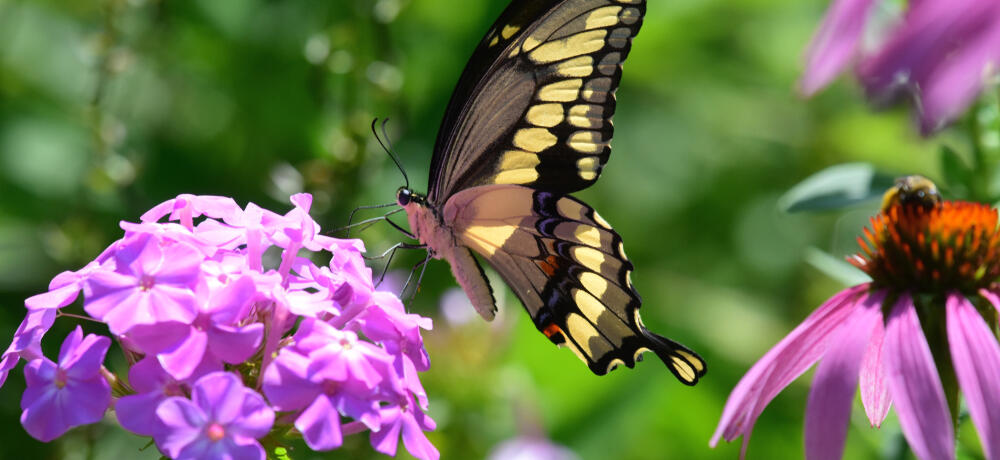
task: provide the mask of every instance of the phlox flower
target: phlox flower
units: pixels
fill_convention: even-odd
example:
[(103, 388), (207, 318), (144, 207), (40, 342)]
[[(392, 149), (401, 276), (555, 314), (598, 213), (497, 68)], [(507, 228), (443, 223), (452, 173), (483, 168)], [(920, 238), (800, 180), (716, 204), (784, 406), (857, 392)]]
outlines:
[[(283, 215), (249, 204), (243, 209), (228, 197), (181, 195), (149, 210), (138, 223), (122, 222), (123, 235), (83, 269), (61, 273), (49, 283), (49, 291), (26, 299), (27, 316), (0, 360), (0, 384), (22, 358), (30, 362), (25, 368), (28, 389), (23, 398), (23, 426), (35, 437), (48, 442), (72, 427), (98, 421), (110, 406), (122, 427), (138, 435), (152, 437), (161, 453), (172, 458), (265, 458), (259, 438), (278, 448), (301, 436), (316, 451), (341, 447), (344, 437), (366, 431), (383, 433), (371, 439), (373, 448), (385, 450), (386, 436), (400, 423), (412, 427), (402, 430), (405, 445), (420, 459), (436, 460), (437, 452), (422, 433), (435, 427), (426, 415), (427, 397), (418, 376), (431, 365), (419, 331), (432, 328), (430, 319), (408, 313), (394, 293), (374, 291), (371, 270), (364, 265), (362, 242), (326, 237), (309, 214), (311, 196), (303, 194), (290, 197), (294, 208)], [(81, 297), (85, 314), (107, 326), (109, 337), (83, 336), (79, 329), (65, 341), (58, 365), (42, 357), (41, 340), (58, 318), (80, 319), (61, 310)], [(127, 368), (114, 372), (100, 366), (112, 338), (119, 342)], [(72, 406), (65, 401), (69, 390), (75, 391)], [(275, 421), (275, 411), (286, 412)]]
[(60, 436), (72, 427), (93, 423), (101, 419), (111, 400), (110, 386), (101, 371), (102, 362), (110, 345), (110, 339), (92, 334), (85, 337), (79, 325), (64, 341), (60, 350), (58, 364), (42, 356), (29, 362), (25, 369), (26, 389), (21, 401), (22, 412), (21, 423), (32, 437), (42, 441), (49, 441)]
[(265, 451), (257, 440), (268, 433), (274, 421), (275, 413), (260, 395), (244, 386), (234, 374), (223, 372), (215, 372), (204, 376), (194, 383), (191, 399), (176, 396), (165, 399), (157, 406), (156, 415), (167, 428), (157, 432), (154, 436), (160, 448), (174, 459), (265, 459)]

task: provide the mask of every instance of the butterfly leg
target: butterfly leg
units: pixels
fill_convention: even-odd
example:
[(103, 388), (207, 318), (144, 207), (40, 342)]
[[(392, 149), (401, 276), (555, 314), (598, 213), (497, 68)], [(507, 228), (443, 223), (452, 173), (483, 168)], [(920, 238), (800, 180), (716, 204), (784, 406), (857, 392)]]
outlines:
[(412, 294), (411, 295), (408, 300), (412, 300), (418, 291), (426, 269), (426, 264), (432, 257), (432, 253), (428, 250), (427, 256), (412, 268), (408, 277), (401, 290), (400, 295), (402, 298), (402, 295), (410, 284), (414, 274), (418, 268), (421, 268), (420, 274)]
[(376, 288), (383, 282), (395, 254), (398, 249), (426, 249), (426, 245), (420, 244), (397, 243), (389, 248), (380, 255), (371, 257), (363, 256), (365, 260), (377, 260), (389, 257), (385, 264), (377, 282), (375, 284)]
[(400, 226), (393, 221), (387, 218), (385, 220), (392, 226), (405, 235), (409, 238), (413, 239), (417, 239), (416, 235), (405, 229)]

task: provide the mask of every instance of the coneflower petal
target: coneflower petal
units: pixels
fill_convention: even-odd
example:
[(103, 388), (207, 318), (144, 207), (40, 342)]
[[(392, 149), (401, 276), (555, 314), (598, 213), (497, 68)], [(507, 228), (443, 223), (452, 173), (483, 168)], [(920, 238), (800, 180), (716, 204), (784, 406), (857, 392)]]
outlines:
[(742, 435), (745, 449), (757, 418), (769, 402), (792, 381), (811, 367), (825, 353), (830, 338), (863, 298), (869, 286), (864, 284), (841, 291), (816, 310), (785, 338), (763, 356), (747, 373), (736, 386), (728, 399), (718, 426), (709, 445), (713, 446), (722, 438), (730, 441)]
[(857, 386), (862, 359), (865, 354), (869, 339), (876, 326), (882, 322), (881, 305), (885, 297), (883, 291), (869, 296), (859, 305), (834, 336), (816, 371), (806, 408), (805, 431), (805, 455), (807, 459), (839, 460), (842, 456), (852, 404)]
[(891, 399), (887, 385), (883, 360), (884, 326), (880, 320), (874, 326), (861, 366), (859, 384), (862, 402), (872, 427), (880, 427), (887, 416), (891, 405)]
[(954, 293), (948, 296), (946, 306), (948, 339), (953, 363), (958, 381), (967, 403), (972, 420), (978, 430), (986, 459), (1000, 459), (1000, 385), (1000, 344), (974, 306), (960, 294)]
[(942, 385), (928, 344), (923, 334), (912, 298), (909, 294), (903, 293), (893, 308), (886, 325), (884, 361), (890, 390), (903, 433), (916, 456), (921, 459), (954, 459), (954, 433)]

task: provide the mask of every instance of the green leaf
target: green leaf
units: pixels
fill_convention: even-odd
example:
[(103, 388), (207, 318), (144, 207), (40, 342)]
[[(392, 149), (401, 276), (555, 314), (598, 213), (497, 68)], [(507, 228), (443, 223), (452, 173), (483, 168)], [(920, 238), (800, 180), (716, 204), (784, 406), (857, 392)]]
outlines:
[(972, 170), (961, 157), (960, 155), (947, 145), (942, 145), (940, 149), (941, 168), (942, 170), (945, 188), (949, 191), (953, 198), (962, 198), (967, 197), (969, 189), (970, 191), (974, 178), (974, 174)]
[(826, 252), (814, 247), (808, 247), (805, 252), (805, 261), (810, 265), (830, 277), (848, 286), (852, 286), (871, 281), (870, 277), (862, 271), (845, 260), (834, 256)]
[(866, 163), (847, 163), (833, 166), (813, 174), (786, 192), (778, 201), (779, 207), (786, 212), (791, 212), (840, 209), (879, 197), (895, 182), (893, 177), (876, 171), (873, 165)]

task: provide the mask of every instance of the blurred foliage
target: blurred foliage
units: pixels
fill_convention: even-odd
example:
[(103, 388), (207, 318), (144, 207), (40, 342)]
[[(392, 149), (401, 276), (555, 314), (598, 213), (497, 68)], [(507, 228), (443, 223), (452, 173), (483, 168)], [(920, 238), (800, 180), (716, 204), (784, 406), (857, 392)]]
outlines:
[[(709, 363), (709, 373), (695, 389), (682, 386), (652, 357), (635, 368), (596, 378), (569, 351), (557, 349), (535, 329), (512, 294), (506, 293), (497, 322), (447, 322), (438, 311), (441, 294), (455, 284), (445, 263), (432, 262), (411, 308), (435, 318), (435, 329), (425, 335), (433, 366), (424, 379), (439, 429), (429, 436), (445, 458), (483, 458), (496, 444), (521, 434), (545, 434), (587, 459), (735, 458), (740, 444), (707, 445), (729, 391), (752, 363), (843, 284), (814, 267), (857, 250), (854, 238), (878, 206), (877, 200), (858, 202), (846, 211), (787, 214), (779, 206), (784, 193), (809, 175), (839, 163), (864, 162), (887, 177), (916, 172), (946, 182), (945, 194), (997, 199), (1000, 179), (969, 180), (980, 158), (999, 154), (955, 134), (945, 134), (938, 143), (919, 140), (904, 110), (871, 114), (857, 89), (844, 80), (807, 102), (793, 92), (803, 50), (827, 3), (823, 0), (653, 0), (629, 58), (618, 95), (614, 154), (599, 184), (579, 194), (617, 227), (638, 270), (632, 276), (645, 301), (642, 313), (648, 327), (697, 349)], [(23, 299), (42, 290), (57, 272), (81, 267), (121, 234), (118, 224), (179, 193), (226, 195), (285, 211), (289, 194), (304, 191), (315, 195), (314, 215), (328, 230), (344, 224), (353, 207), (390, 201), (403, 179), (368, 131), (373, 117), (389, 117), (388, 133), (418, 191), (423, 188), (439, 120), (465, 61), (506, 0), (248, 0), (232, 1), (95, 0), (87, 2), (0, 0), (0, 302), (0, 337), (10, 337), (23, 316)], [(157, 458), (145, 441), (106, 423), (75, 430), (50, 445), (31, 440), (17, 423), (23, 379), (18, 368), (0, 393), (0, 457), (16, 449), (20, 458)], [(764, 411), (749, 448), (750, 458), (796, 458), (802, 456), (802, 423), (809, 378), (799, 379)], [(895, 457), (901, 447), (894, 415), (876, 432), (856, 405), (845, 458)], [(342, 450), (320, 455), (292, 452), (295, 458), (375, 458), (364, 435), (350, 437)], [(378, 225), (361, 234), (369, 249), (380, 252), (402, 237), (387, 225)], [(44, 344), (51, 354), (74, 324), (62, 318)], [(393, 263), (404, 274), (421, 256), (411, 252)], [(994, 116), (972, 117), (968, 123), (997, 123)]]

